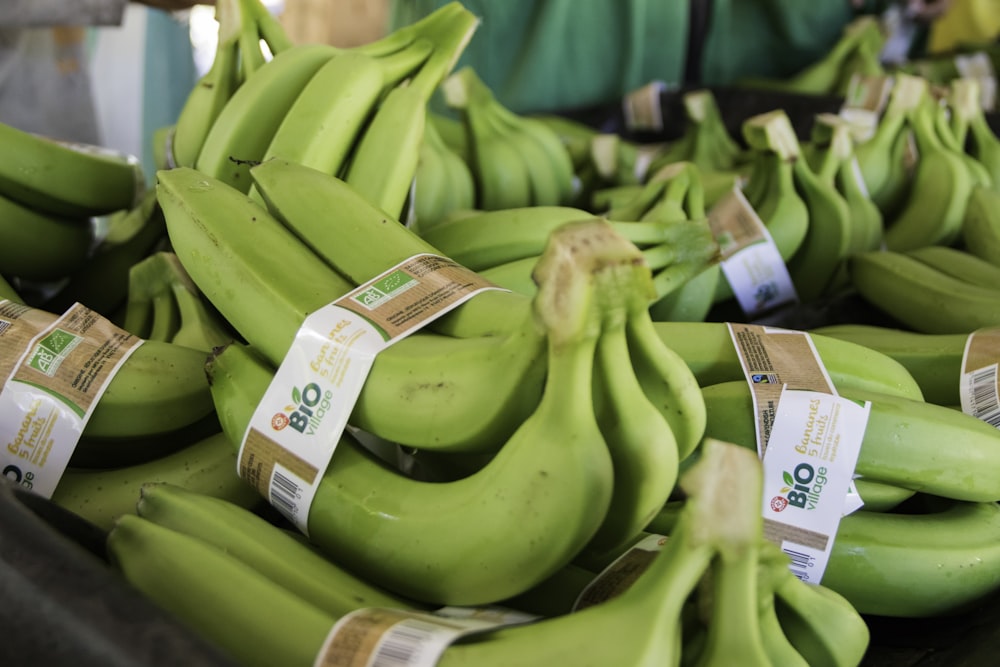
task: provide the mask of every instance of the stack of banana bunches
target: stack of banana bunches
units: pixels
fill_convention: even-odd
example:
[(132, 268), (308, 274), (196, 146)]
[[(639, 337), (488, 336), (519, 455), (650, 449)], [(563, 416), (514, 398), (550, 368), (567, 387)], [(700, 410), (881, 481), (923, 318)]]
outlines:
[[(732, 133), (711, 91), (684, 94), (685, 117), (669, 142), (644, 143), (561, 116), (512, 112), (460, 58), (480, 21), (456, 1), (363, 47), (293, 44), (259, 0), (220, 0), (218, 52), (173, 125), (156, 134), (157, 173), (146, 175), (129, 156), (62, 143), (0, 125), (0, 413), (5, 477), (103, 530), (109, 570), (238, 665), (630, 666), (635, 665), (860, 666), (872, 657), (872, 619), (946, 617), (975, 607), (1000, 589), (1000, 419), (1000, 141), (987, 123), (978, 79), (956, 78), (943, 85), (903, 71), (894, 73), (884, 105), (863, 133), (847, 114), (817, 114), (803, 138), (782, 108), (748, 118)], [(870, 316), (832, 320), (803, 329), (768, 326), (739, 298), (728, 229), (719, 211), (734, 210), (780, 261), (765, 268), (790, 283), (793, 307), (816, 306), (847, 295)], [(812, 407), (801, 443), (789, 438), (804, 404)], [(843, 79), (846, 45), (823, 74)], [(791, 363), (778, 359), (779, 337), (795, 341)]]

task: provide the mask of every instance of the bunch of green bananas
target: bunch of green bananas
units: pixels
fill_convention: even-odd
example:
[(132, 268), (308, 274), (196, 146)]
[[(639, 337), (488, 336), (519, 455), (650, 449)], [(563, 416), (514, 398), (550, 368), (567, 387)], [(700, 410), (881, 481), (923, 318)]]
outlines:
[(686, 92), (682, 97), (685, 114), (683, 131), (679, 139), (667, 143), (653, 156), (648, 172), (653, 173), (666, 164), (685, 161), (694, 163), (705, 172), (737, 173), (746, 161), (746, 150), (731, 136), (725, 125), (715, 97), (711, 90), (703, 89)]
[(409, 214), (404, 217), (412, 228), (426, 231), (454, 214), (475, 209), (476, 203), (475, 182), (470, 168), (464, 157), (447, 143), (439, 131), (435, 122), (426, 122), (424, 129), (424, 134), (420, 145), (418, 161), (415, 168), (413, 188), (409, 204)]
[[(350, 289), (338, 275), (362, 282), (420, 251), (438, 252), (398, 222), (387, 226), (385, 215), (340, 179), (295, 163), (271, 160), (250, 169), (256, 186), (267, 203), (267, 211), (233, 188), (199, 186), (206, 178), (192, 170), (177, 169), (161, 174), (159, 188), (174, 248), (196, 283), (258, 353), (257, 358), (241, 346), (230, 346), (212, 361), (213, 390), (224, 427), (234, 419), (231, 435), (241, 438), (248, 415), (238, 415), (253, 406), (306, 314)], [(394, 488), (415, 503), (406, 516), (424, 516), (415, 500), (468, 493), (508, 467), (499, 463), (537, 439), (536, 422), (551, 428), (542, 416), (554, 400), (567, 408), (581, 400), (549, 397), (556, 389), (552, 335), (539, 330), (527, 296), (487, 291), (431, 325), (439, 333), (417, 332), (380, 353), (351, 416), (352, 423), (388, 440), (423, 449), (489, 453), (497, 457), (471, 478), (434, 489), (388, 475), (370, 462), (363, 467), (382, 481), (363, 486), (384, 489), (386, 503), (395, 503)], [(594, 399), (589, 380), (568, 383), (586, 392), (586, 409), (604, 414), (598, 452), (605, 449), (604, 439), (643, 444), (626, 448), (615, 472), (637, 480), (652, 474), (662, 478), (657, 483), (629, 483), (616, 487), (622, 494), (651, 490), (653, 497), (611, 496), (615, 514), (648, 513), (672, 487), (670, 468), (659, 457), (679, 458), (700, 440), (700, 402), (690, 370), (655, 334), (648, 313), (652, 277), (639, 249), (615, 233), (606, 221), (590, 218), (560, 227), (548, 239), (551, 245), (582, 223), (598, 224), (602, 234), (576, 244), (594, 253), (606, 243), (627, 259), (628, 270), (646, 273), (632, 297), (624, 268), (599, 294), (621, 293), (610, 301), (625, 311), (611, 318), (618, 333), (602, 333), (596, 347), (603, 381), (594, 386), (605, 399)], [(559, 556), (557, 552), (492, 586), (459, 587), (461, 574), (470, 572), (453, 564), (435, 577), (405, 577), (400, 556), (371, 559), (374, 544), (352, 545), (340, 522), (353, 514), (350, 486), (333, 482), (347, 465), (357, 475), (363, 462), (337, 464), (356, 448), (348, 439), (336, 451), (330, 470), (331, 503), (346, 503), (344, 510), (316, 519), (315, 537), (326, 535), (337, 551), (369, 568), (391, 569), (395, 587), (429, 586), (447, 587), (420, 595), (486, 595), (494, 586), (524, 586), (524, 579)], [(642, 524), (633, 521), (591, 533), (570, 549), (611, 547)], [(221, 254), (205, 255), (205, 235), (232, 240), (216, 246)], [(584, 272), (592, 281), (623, 260), (617, 258), (603, 269)], [(254, 225), (253, 239), (239, 239), (247, 223)], [(650, 435), (663, 433), (662, 445), (650, 447)], [(341, 211), (335, 225), (322, 211)], [(420, 563), (421, 552), (415, 551), (405, 560)], [(537, 282), (545, 264), (540, 259), (534, 273)], [(413, 402), (441, 407), (413, 410)], [(388, 508), (369, 517), (398, 515)], [(496, 369), (488, 380), (481, 375), (484, 368)], [(294, 278), (284, 271), (289, 264), (297, 267)], [(370, 507), (379, 500), (369, 494), (365, 502)], [(512, 379), (509, 397), (501, 386)], [(250, 295), (231, 288), (241, 283)], [(492, 572), (511, 566), (493, 563)], [(593, 513), (599, 522), (607, 508)], [(534, 361), (541, 353), (548, 367)], [(601, 459), (591, 453), (589, 467)], [(541, 283), (535, 302), (546, 292)], [(602, 497), (593, 486), (592, 501)], [(581, 415), (569, 422), (588, 423)], [(547, 254), (559, 257), (559, 246)], [(393, 522), (402, 529), (409, 521)]]
[(515, 113), (500, 103), (471, 67), (466, 66), (448, 77), (441, 85), (446, 103), (457, 111), (467, 137), (466, 146), (476, 187), (476, 204), (479, 209), (491, 210), (538, 206), (556, 206), (570, 203), (576, 194), (574, 164), (567, 148), (552, 129), (538, 120)]
[(0, 122), (0, 141), (4, 145), (5, 157), (0, 170), (0, 273), (18, 282), (57, 284), (86, 265), (92, 257), (98, 238), (98, 218), (132, 208), (143, 195), (143, 173), (136, 159), (98, 147), (67, 143), (21, 131)]
[(887, 38), (876, 16), (859, 16), (846, 25), (840, 38), (822, 58), (787, 79), (746, 78), (738, 82), (740, 86), (791, 93), (817, 95), (845, 95), (853, 77), (857, 75), (881, 75), (886, 72), (878, 57)]
[[(445, 646), (437, 665), (542, 665), (675, 664), (681, 660), (695, 664), (812, 665), (846, 666), (860, 664), (870, 636), (865, 622), (846, 599), (826, 587), (805, 585), (788, 571), (788, 557), (764, 539), (759, 507), (762, 481), (759, 463), (750, 451), (709, 439), (700, 460), (679, 481), (685, 495), (661, 549), (645, 552), (648, 564), (633, 575), (634, 582), (583, 607), (492, 630)], [(200, 635), (244, 665), (314, 664), (338, 618), (374, 607), (445, 616), (448, 610), (396, 595), (324, 558), (289, 534), (237, 506), (162, 483), (144, 487), (137, 515), (122, 518), (107, 537), (108, 552), (126, 579)], [(610, 631), (617, 641), (606, 641)]]

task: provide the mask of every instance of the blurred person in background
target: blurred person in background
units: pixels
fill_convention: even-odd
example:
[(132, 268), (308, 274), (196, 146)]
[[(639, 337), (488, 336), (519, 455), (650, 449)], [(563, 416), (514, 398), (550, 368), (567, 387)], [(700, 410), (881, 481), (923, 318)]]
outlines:
[[(616, 101), (624, 94), (656, 79), (670, 85), (728, 85), (745, 78), (786, 78), (821, 58), (840, 37), (845, 26), (858, 15), (880, 13), (893, 3), (888, 0), (463, 0), (464, 6), (483, 19), (457, 66), (471, 65), (505, 105), (517, 111), (543, 112), (585, 108)], [(389, 29), (415, 22), (449, 0), (390, 0)], [(931, 21), (954, 0), (909, 0), (908, 14), (916, 21)]]

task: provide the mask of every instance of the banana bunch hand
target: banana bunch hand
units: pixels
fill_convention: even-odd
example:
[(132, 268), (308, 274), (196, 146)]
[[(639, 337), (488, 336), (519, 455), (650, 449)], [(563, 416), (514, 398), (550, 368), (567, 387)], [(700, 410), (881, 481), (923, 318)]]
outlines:
[(208, 353), (217, 347), (223, 346), (235, 339), (225, 322), (213, 311), (174, 254), (167, 251), (159, 251), (134, 264), (129, 271), (128, 295), (122, 328), (141, 338), (168, 342)]
[(32, 283), (55, 284), (82, 268), (90, 260), (98, 240), (98, 219), (135, 207), (145, 191), (142, 170), (135, 158), (95, 146), (72, 144), (28, 133), (0, 122), (0, 143), (4, 146), (5, 156), (0, 169), (0, 273), (11, 278)]
[[(616, 594), (576, 610), (492, 630), (446, 646), (437, 664), (453, 666), (588, 664), (677, 664), (681, 659), (700, 664), (808, 665), (847, 667), (859, 664), (870, 640), (867, 625), (845, 598), (822, 586), (809, 586), (791, 575), (785, 555), (764, 540), (759, 507), (762, 481), (759, 463), (750, 451), (715, 440), (706, 442), (702, 457), (680, 480), (686, 496), (661, 547), (646, 552), (649, 565)], [(437, 607), (385, 592), (378, 584), (342, 569), (338, 559), (324, 558), (297, 539), (240, 507), (166, 484), (145, 486), (136, 516), (122, 517), (108, 536), (107, 545), (113, 563), (134, 586), (241, 665), (314, 665), (335, 622), (349, 612), (374, 607), (435, 614)], [(617, 641), (606, 641), (610, 631)]]
[(945, 100), (947, 109), (950, 113), (948, 126), (953, 137), (953, 145), (961, 152), (965, 152), (981, 165), (989, 178), (989, 182), (979, 184), (1000, 190), (1000, 140), (989, 125), (982, 104), (981, 84), (977, 78), (956, 78), (951, 83)]
[[(296, 161), (346, 178), (379, 205), (399, 216), (410, 190), (426, 120), (426, 102), (454, 64), (477, 26), (477, 19), (456, 1), (443, 7), (417, 22), (395, 31), (374, 42), (346, 49), (320, 44), (290, 45), (259, 0), (228, 0), (218, 6), (220, 38), (214, 63), (185, 103), (173, 133), (172, 154), (165, 156), (164, 166), (190, 166), (239, 190), (253, 194), (249, 166), (273, 157)], [(270, 56), (261, 62), (258, 58), (261, 42), (269, 46)], [(252, 65), (245, 63), (244, 53), (252, 52)]]
[(710, 90), (696, 90), (683, 94), (682, 101), (685, 112), (684, 129), (680, 138), (669, 143), (653, 156), (648, 173), (654, 173), (662, 166), (676, 162), (692, 162), (705, 172), (736, 172), (746, 162), (746, 152), (729, 133), (723, 121), (716, 99)]
[(887, 37), (876, 16), (862, 16), (855, 19), (845, 27), (840, 38), (822, 58), (790, 77), (783, 79), (746, 78), (738, 82), (740, 86), (790, 93), (820, 95), (844, 95), (854, 75), (880, 75), (886, 72), (878, 58)]
[[(620, 186), (596, 192), (593, 209), (600, 210), (615, 230), (641, 249), (646, 263), (654, 273), (654, 286), (657, 302), (680, 289), (691, 279), (715, 264), (718, 254), (718, 246), (707, 223), (699, 170), (692, 163), (674, 163), (644, 185)], [(530, 275), (549, 235), (560, 226), (570, 221), (594, 217), (587, 210), (570, 207), (529, 206), (503, 210), (472, 213), (451, 219), (421, 234), (424, 240), (440, 251), (499, 285), (529, 296), (536, 290)]]
[(851, 283), (862, 298), (900, 323), (900, 327), (927, 334), (969, 334), (977, 328), (1000, 325), (1000, 267), (964, 250), (943, 246), (921, 246), (907, 251), (879, 251), (859, 254), (851, 258), (849, 268)]
[(855, 154), (855, 141), (850, 122), (838, 115), (825, 113), (816, 115), (809, 142), (802, 146), (803, 155), (820, 180), (833, 185), (844, 199), (848, 207), (850, 232), (846, 255), (864, 251), (877, 250), (881, 245), (884, 232), (884, 220), (880, 209), (870, 196)]
[[(425, 482), (410, 479), (376, 461), (344, 435), (324, 476), (310, 515), (309, 536), (319, 547), (368, 579), (407, 597), (440, 604), (486, 604), (518, 594), (552, 574), (586, 548), (616, 548), (646, 523), (673, 488), (680, 451), (701, 439), (691, 416), (698, 406), (669, 402), (676, 418), (684, 420), (688, 430), (677, 430), (647, 394), (639, 374), (656, 373), (663, 364), (675, 364), (671, 385), (677, 385), (686, 372), (649, 333), (646, 311), (649, 275), (636, 260), (639, 252), (598, 218), (560, 228), (535, 270), (540, 290), (532, 303), (535, 320), (545, 333), (547, 353), (545, 386), (537, 405), (480, 469), (455, 481)], [(225, 431), (238, 443), (273, 371), (247, 348), (230, 345), (211, 364), (213, 391)], [(358, 529), (385, 539), (359, 541), (354, 537)], [(392, 546), (404, 539), (411, 547), (401, 551)], [(532, 518), (530, 526), (523, 521), (529, 507)], [(539, 500), (559, 496), (559, 503)], [(698, 392), (688, 385), (687, 397)], [(567, 254), (567, 245), (580, 251)]]
[(414, 175), (414, 182), (409, 204), (409, 212), (405, 218), (410, 227), (423, 233), (454, 214), (475, 209), (476, 203), (475, 182), (469, 165), (459, 152), (452, 148), (442, 136), (436, 122), (426, 122), (419, 152), (419, 156)]
[(571, 203), (576, 193), (574, 164), (569, 152), (558, 135), (545, 123), (513, 112), (499, 102), (471, 67), (465, 67), (443, 80), (442, 89), (446, 103), (457, 111), (466, 130), (470, 163), (476, 186), (477, 209), (494, 210), (538, 206), (556, 206)]

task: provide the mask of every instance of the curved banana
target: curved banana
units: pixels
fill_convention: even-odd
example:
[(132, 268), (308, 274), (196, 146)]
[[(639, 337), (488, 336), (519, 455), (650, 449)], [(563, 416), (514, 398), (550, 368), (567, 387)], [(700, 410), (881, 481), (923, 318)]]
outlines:
[(861, 663), (869, 647), (871, 635), (864, 617), (855, 609), (850, 600), (827, 583), (808, 584), (794, 576), (788, 567), (786, 557), (778, 558), (777, 554), (784, 555), (775, 544), (767, 542), (764, 549), (776, 554), (768, 566), (772, 570), (775, 612), (782, 630), (792, 645), (811, 667), (852, 667)]
[(832, 183), (825, 182), (816, 176), (804, 159), (796, 159), (793, 168), (794, 180), (808, 211), (808, 224), (807, 231), (799, 247), (786, 263), (798, 297), (802, 302), (812, 302), (829, 293), (835, 278), (849, 252), (852, 233), (851, 211), (846, 200)]
[(152, 483), (167, 483), (185, 488), (192, 492), (210, 495), (243, 507), (252, 508), (260, 502), (260, 495), (236, 475), (236, 456), (228, 439), (218, 428), (214, 433), (184, 446), (176, 451), (136, 465), (106, 469), (84, 469), (71, 466), (64, 472), (51, 498), (53, 502), (71, 511), (106, 531), (111, 529), (119, 516), (135, 513), (142, 486)]
[(94, 231), (89, 218), (65, 218), (43, 213), (18, 203), (0, 194), (0, 273), (32, 281), (54, 281), (65, 277), (84, 266), (89, 256), (94, 240)]
[(967, 251), (995, 265), (1000, 267), (1000, 191), (976, 185), (970, 194), (961, 230), (961, 241)]
[[(666, 501), (677, 481), (679, 457), (677, 437), (661, 410), (654, 405), (638, 380), (627, 333), (630, 314), (634, 311), (645, 313), (653, 288), (649, 269), (638, 264), (612, 274), (606, 291), (623, 302), (605, 306), (606, 312), (597, 344), (593, 391), (597, 419), (611, 455), (614, 473), (613, 490), (609, 507), (603, 522), (584, 550), (584, 554), (619, 552), (640, 532)], [(616, 242), (621, 245), (623, 256), (640, 252), (625, 240), (610, 234), (606, 243)], [(688, 424), (694, 421), (692, 415), (685, 415)], [(690, 390), (697, 393), (697, 386), (692, 383)]]
[(170, 153), (172, 163), (180, 166), (193, 167), (196, 163), (204, 142), (216, 120), (228, 101), (240, 86), (240, 35), (243, 31), (244, 24), (253, 20), (238, 8), (238, 0), (223, 0), (216, 5), (216, 17), (218, 21), (218, 38), (213, 60), (209, 68), (199, 79), (189, 93), (175, 121)]
[(248, 171), (250, 165), (261, 160), (279, 126), (298, 96), (318, 69), (337, 54), (337, 49), (329, 45), (312, 44), (293, 47), (276, 55), (243, 83), (239, 87), (221, 110), (217, 119), (208, 132), (194, 165), (199, 170), (245, 192), (249, 191), (251, 183)]
[(905, 203), (899, 212), (885, 221), (884, 243), (888, 249), (898, 251), (934, 244), (949, 245), (959, 238), (965, 207), (973, 185), (972, 177), (960, 158), (947, 148), (938, 137), (933, 126), (933, 112), (928, 103), (922, 103), (908, 113), (909, 124), (913, 129), (919, 152), (919, 157)]
[(973, 285), (1000, 291), (1000, 265), (996, 265), (966, 250), (948, 246), (933, 245), (916, 248), (906, 251), (907, 255), (950, 276)]
[(964, 610), (997, 590), (1000, 580), (1000, 506), (993, 502), (955, 502), (938, 511), (906, 513), (879, 513), (860, 510), (842, 518), (823, 580), (824, 586), (840, 594), (860, 613), (903, 618), (929, 617), (949, 614)]
[(964, 351), (969, 334), (929, 334), (883, 326), (862, 324), (840, 324), (825, 326), (812, 330), (814, 334), (851, 342), (890, 357), (904, 366), (919, 386), (924, 399), (928, 402), (944, 406), (960, 405), (960, 381)]
[(852, 284), (864, 299), (908, 328), (923, 333), (939, 334), (956, 333), (970, 333), (976, 329), (1000, 324), (1000, 288), (992, 289), (958, 279), (901, 252), (877, 251), (854, 255), (849, 262), (849, 273)]
[(0, 123), (0, 143), (4, 146), (5, 158), (0, 165), (0, 195), (45, 215), (79, 219), (108, 214), (133, 207), (142, 195), (144, 179), (138, 160), (133, 157), (114, 153), (99, 147), (61, 142), (23, 131), (4, 123)]
[[(226, 552), (290, 592), (334, 617), (340, 617), (361, 607), (387, 607), (397, 609), (421, 609), (420, 605), (389, 593), (352, 574), (293, 535), (253, 512), (251, 506), (171, 481), (152, 478), (142, 488), (137, 500), (133, 499), (134, 510), (139, 516), (160, 526), (189, 536)], [(260, 500), (259, 495), (236, 475), (235, 454), (230, 444), (226, 442), (226, 453), (233, 466), (229, 474), (241, 483), (245, 492), (251, 492)]]
[(260, 667), (277, 664), (310, 666), (337, 618), (320, 610), (220, 549), (132, 514), (121, 516), (107, 537), (106, 546), (109, 561), (131, 585), (168, 613), (177, 618), (196, 635), (213, 644), (241, 665)]
[[(870, 400), (872, 405), (855, 470), (860, 477), (947, 498), (989, 503), (1000, 498), (1000, 484), (993, 473), (1000, 455), (996, 444), (1000, 441), (1000, 431), (975, 417), (950, 408), (920, 401), (854, 390), (845, 390), (840, 394), (853, 400)], [(701, 388), (707, 409), (706, 435), (756, 449), (756, 441), (751, 393), (746, 382), (730, 381)], [(952, 443), (950, 447), (941, 447), (940, 442)]]

